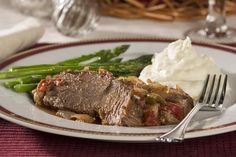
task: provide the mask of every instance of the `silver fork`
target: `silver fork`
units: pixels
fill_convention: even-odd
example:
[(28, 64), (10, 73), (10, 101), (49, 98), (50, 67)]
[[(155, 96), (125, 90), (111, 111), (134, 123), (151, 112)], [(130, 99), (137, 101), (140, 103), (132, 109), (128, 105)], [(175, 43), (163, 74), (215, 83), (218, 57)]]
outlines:
[(168, 132), (167, 133), (156, 138), (156, 141), (161, 142), (180, 142), (184, 140), (185, 132), (188, 125), (191, 120), (194, 116), (202, 107), (206, 106), (214, 108), (218, 108), (223, 105), (223, 102), (226, 94), (227, 80), (227, 75), (223, 75), (223, 74), (218, 76), (216, 75), (209, 75), (208, 73), (205, 83), (198, 101), (194, 107), (187, 115), (178, 125)]

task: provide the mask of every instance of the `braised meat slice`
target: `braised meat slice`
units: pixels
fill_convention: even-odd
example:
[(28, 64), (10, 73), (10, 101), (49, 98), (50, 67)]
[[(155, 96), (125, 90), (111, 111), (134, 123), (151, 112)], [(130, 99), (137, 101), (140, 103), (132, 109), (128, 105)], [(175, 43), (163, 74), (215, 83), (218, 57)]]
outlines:
[(37, 87), (33, 92), (35, 104), (44, 106), (58, 110), (62, 110), (69, 111), (81, 114), (87, 114), (93, 117), (99, 117), (104, 125), (135, 126), (156, 125), (177, 123), (190, 111), (193, 105), (192, 99), (185, 93), (180, 90), (172, 89), (153, 83), (149, 85), (134, 77), (122, 78), (116, 78), (109, 72), (103, 70), (99, 72), (91, 71), (69, 72), (63, 72), (52, 77), (48, 77), (40, 82)]
[(143, 111), (142, 106), (138, 103), (134, 103), (139, 100), (132, 93), (133, 84), (126, 84), (119, 80), (113, 78), (112, 74), (108, 72), (103, 72), (83, 71), (81, 72), (64, 72), (51, 78), (47, 78), (39, 83), (38, 87), (33, 91), (34, 95), (34, 100), (37, 105), (42, 105), (47, 106), (51, 108), (63, 110), (67, 110), (72, 111), (78, 113), (84, 113), (93, 116), (99, 115), (102, 120), (103, 124), (115, 125), (138, 126), (142, 125), (142, 117)]

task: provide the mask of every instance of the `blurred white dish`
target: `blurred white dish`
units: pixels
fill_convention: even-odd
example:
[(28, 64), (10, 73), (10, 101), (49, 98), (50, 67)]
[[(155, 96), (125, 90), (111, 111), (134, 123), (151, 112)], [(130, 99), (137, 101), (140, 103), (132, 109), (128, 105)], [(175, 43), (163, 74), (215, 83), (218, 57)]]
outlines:
[(7, 29), (4, 29), (0, 31), (0, 60), (4, 58), (22, 50), (28, 48), (33, 45), (43, 36), (44, 32), (44, 28), (36, 19), (32, 18), (27, 18), (27, 19), (21, 22), (14, 26)]

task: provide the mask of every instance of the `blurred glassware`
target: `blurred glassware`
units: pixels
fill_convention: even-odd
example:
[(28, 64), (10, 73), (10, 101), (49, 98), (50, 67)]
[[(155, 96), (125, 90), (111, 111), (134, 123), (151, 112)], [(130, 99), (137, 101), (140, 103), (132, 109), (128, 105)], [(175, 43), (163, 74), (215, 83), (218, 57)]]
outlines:
[(97, 0), (54, 0), (55, 5), (55, 9), (53, 14), (52, 19), (58, 31), (67, 36), (76, 37), (78, 37), (83, 35), (93, 30), (97, 25), (100, 17), (99, 10), (99, 5)]
[(236, 33), (235, 29), (231, 28), (228, 27), (226, 22), (225, 13), (225, 0), (208, 0), (208, 14), (205, 21), (205, 25), (203, 26), (194, 28), (190, 30), (185, 33), (185, 36), (189, 36), (191, 39), (201, 41), (209, 41), (221, 43), (228, 43), (235, 42), (236, 40)]
[(11, 0), (11, 4), (17, 9), (21, 12), (28, 15), (39, 17), (51, 17), (51, 15), (54, 9), (53, 2), (52, 0)]

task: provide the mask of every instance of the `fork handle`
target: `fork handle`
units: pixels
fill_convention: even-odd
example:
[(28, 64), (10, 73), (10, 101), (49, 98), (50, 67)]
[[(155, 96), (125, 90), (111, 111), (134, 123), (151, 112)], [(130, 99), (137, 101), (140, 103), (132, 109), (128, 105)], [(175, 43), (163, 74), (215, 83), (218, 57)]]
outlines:
[(181, 142), (184, 138), (186, 129), (189, 123), (194, 116), (204, 105), (203, 103), (197, 103), (194, 107), (180, 123), (175, 127), (171, 130), (165, 134), (161, 136), (156, 138), (156, 141), (161, 142)]

